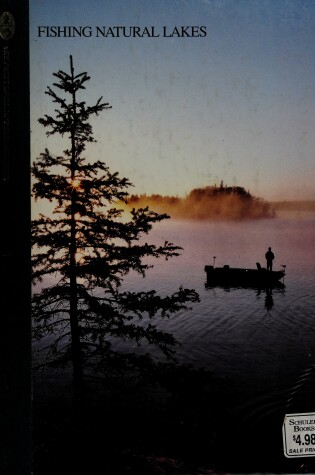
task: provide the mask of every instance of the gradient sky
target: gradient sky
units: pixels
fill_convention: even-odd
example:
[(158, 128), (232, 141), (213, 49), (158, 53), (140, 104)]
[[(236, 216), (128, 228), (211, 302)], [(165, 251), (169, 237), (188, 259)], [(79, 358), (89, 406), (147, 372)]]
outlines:
[[(69, 72), (69, 54), (73, 55), (76, 73), (86, 71), (91, 75), (85, 100), (94, 102), (101, 96), (112, 105), (112, 110), (106, 111), (92, 123), (97, 143), (87, 147), (88, 158), (102, 160), (133, 182), (135, 193), (154, 193), (183, 196), (193, 188), (221, 183), (243, 186), (256, 196), (268, 199), (315, 199), (315, 0), (61, 0), (30, 0), (31, 110), (32, 156), (36, 158), (47, 146), (52, 153), (58, 154), (63, 150), (59, 139), (46, 138), (45, 129), (37, 123), (37, 119), (53, 109), (45, 90), (53, 81), (52, 73), (61, 69)], [(208, 36), (201, 38), (95, 38), (37, 38), (37, 27), (46, 26), (154, 26), (159, 33), (165, 25), (170, 31), (175, 26), (206, 25)]]

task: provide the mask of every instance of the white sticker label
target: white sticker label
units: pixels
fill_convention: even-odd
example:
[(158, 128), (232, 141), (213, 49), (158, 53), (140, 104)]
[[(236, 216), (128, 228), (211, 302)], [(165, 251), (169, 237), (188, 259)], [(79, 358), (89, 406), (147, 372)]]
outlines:
[(315, 456), (315, 413), (301, 413), (299, 414), (289, 414), (285, 415), (283, 426), (283, 435), (284, 455), (289, 458), (294, 457), (308, 457)]

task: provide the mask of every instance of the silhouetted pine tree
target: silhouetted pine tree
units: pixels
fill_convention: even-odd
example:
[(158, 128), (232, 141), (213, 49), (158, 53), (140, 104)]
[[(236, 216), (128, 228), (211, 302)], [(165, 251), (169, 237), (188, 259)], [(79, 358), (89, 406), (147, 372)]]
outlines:
[[(153, 224), (169, 217), (164, 214), (158, 214), (146, 208), (132, 211), (129, 221), (122, 219), (123, 212), (118, 206), (119, 201), (125, 201), (131, 184), (127, 178), (120, 178), (118, 173), (111, 173), (104, 162), (89, 163), (84, 155), (86, 145), (94, 140), (89, 118), (111, 108), (108, 103), (103, 103), (101, 98), (91, 107), (77, 97), (90, 78), (86, 72), (75, 75), (72, 59), (70, 55), (70, 73), (59, 71), (53, 74), (59, 81), (53, 84), (54, 88), (48, 87), (46, 93), (56, 105), (54, 116), (46, 115), (38, 121), (48, 129), (47, 136), (55, 134), (69, 138), (69, 146), (61, 156), (53, 156), (47, 148), (34, 163), (31, 170), (34, 178), (33, 193), (36, 200), (48, 200), (56, 205), (51, 216), (41, 215), (32, 222), (33, 264), (33, 282), (37, 283), (50, 275), (33, 295), (34, 336), (38, 339), (47, 337), (49, 352), (48, 364), (65, 365), (72, 363), (74, 386), (79, 389), (83, 380), (84, 368), (91, 366), (96, 371), (102, 371), (116, 356), (110, 341), (115, 337), (133, 341), (137, 344), (146, 341), (159, 348), (166, 355), (170, 356), (175, 340), (171, 334), (159, 330), (151, 321), (153, 317), (169, 317), (171, 313), (187, 307), (188, 302), (198, 301), (198, 296), (194, 290), (179, 288), (178, 292), (166, 297), (161, 297), (154, 291), (133, 293), (121, 291), (121, 282), (131, 269), (145, 276), (148, 265), (144, 260), (150, 256), (168, 258), (179, 254), (180, 248), (168, 242), (158, 246), (142, 242), (139, 238), (151, 230)], [(55, 88), (61, 91), (63, 95), (57, 95)]]

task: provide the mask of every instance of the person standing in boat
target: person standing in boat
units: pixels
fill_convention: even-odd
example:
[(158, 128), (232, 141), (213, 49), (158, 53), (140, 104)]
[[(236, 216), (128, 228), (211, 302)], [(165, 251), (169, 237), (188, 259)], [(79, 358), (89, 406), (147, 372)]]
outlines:
[(271, 249), (271, 247), (269, 247), (267, 252), (266, 252), (265, 256), (267, 263), (267, 270), (268, 270), (272, 271), (273, 263), (274, 258), (275, 258), (274, 254)]

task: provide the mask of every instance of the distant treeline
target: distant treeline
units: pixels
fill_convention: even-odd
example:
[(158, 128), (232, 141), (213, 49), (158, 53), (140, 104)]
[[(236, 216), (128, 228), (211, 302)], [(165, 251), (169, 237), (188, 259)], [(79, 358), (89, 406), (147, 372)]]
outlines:
[(148, 206), (157, 212), (169, 214), (172, 218), (179, 219), (212, 220), (238, 220), (251, 219), (270, 218), (275, 216), (274, 210), (271, 204), (260, 198), (254, 197), (242, 187), (236, 186), (224, 186), (222, 182), (220, 187), (214, 186), (209, 186), (193, 189), (187, 196), (183, 198), (172, 196), (162, 196), (157, 194), (147, 195), (131, 195), (128, 201), (129, 206), (134, 207), (141, 207)]

